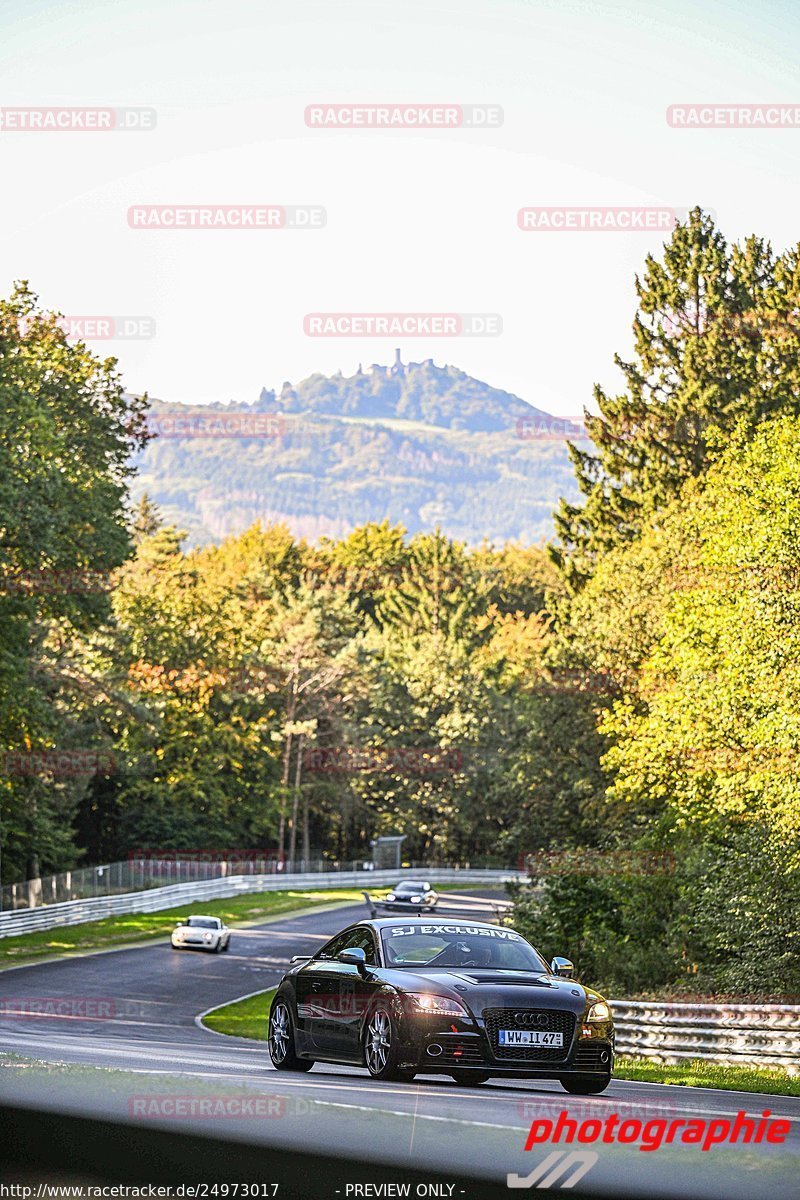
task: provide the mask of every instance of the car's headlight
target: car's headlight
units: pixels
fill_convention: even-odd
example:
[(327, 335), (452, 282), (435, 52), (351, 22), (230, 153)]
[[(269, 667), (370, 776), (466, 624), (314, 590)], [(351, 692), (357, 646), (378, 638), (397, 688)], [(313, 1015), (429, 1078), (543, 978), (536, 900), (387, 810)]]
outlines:
[(609, 1005), (603, 1001), (592, 1004), (588, 1014), (587, 1020), (592, 1021), (604, 1021), (611, 1019), (611, 1010)]
[(388, 901), (392, 901), (396, 900), (396, 896), (394, 893), (390, 893), (386, 896)]
[(210, 932), (207, 932), (204, 936), (204, 941), (209, 942), (213, 940), (214, 934)]
[(423, 899), (419, 896), (412, 896), (411, 898), (411, 902), (414, 903), (418, 903)]
[(432, 1015), (457, 1017), (469, 1019), (469, 1015), (466, 1009), (459, 1001), (443, 996), (427, 993), (406, 993), (417, 1011)]

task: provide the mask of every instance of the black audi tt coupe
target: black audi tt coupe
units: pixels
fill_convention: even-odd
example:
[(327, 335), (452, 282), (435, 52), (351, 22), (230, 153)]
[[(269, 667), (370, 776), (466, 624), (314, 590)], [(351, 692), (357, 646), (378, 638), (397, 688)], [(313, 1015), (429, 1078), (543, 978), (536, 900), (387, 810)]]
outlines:
[(570, 1094), (596, 1094), (609, 1086), (614, 1058), (614, 1030), (610, 1007), (602, 996), (572, 978), (573, 966), (567, 959), (555, 958), (550, 966), (522, 936), (509, 928), (465, 920), (441, 920), (426, 916), (358, 921), (334, 937), (311, 958), (293, 959), (275, 994), (269, 1013), (269, 1052), (278, 1070), (308, 1071), (316, 1060), (365, 1066), (376, 1079), (410, 1080), (417, 1074), (447, 1074), (463, 1085), (479, 1084), (494, 1076), (559, 1080)]

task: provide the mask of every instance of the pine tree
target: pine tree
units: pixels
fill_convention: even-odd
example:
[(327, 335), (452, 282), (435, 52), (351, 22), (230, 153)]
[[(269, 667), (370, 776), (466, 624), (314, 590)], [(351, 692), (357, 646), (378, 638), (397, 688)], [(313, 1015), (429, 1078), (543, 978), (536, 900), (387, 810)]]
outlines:
[(465, 638), (475, 625), (471, 618), (485, 610), (488, 585), (466, 555), (464, 544), (449, 540), (438, 527), (432, 534), (417, 534), (411, 539), (399, 584), (384, 594), (378, 607), (378, 619), (382, 624), (403, 629), (412, 638), (424, 633), (436, 639)]
[(158, 508), (150, 499), (149, 495), (145, 491), (134, 511), (132, 523), (132, 532), (134, 541), (136, 545), (140, 544), (144, 539), (156, 533), (162, 524), (162, 518)]
[(695, 207), (684, 224), (677, 225), (660, 261), (648, 255), (643, 279), (635, 278), (639, 307), (634, 319), (635, 357), (629, 362), (614, 356), (627, 384), (624, 393), (611, 397), (598, 384), (593, 393), (600, 415), (586, 414), (586, 428), (595, 448), (585, 451), (570, 443), (569, 451), (585, 504), (576, 506), (563, 500), (554, 518), (561, 546), (552, 552), (570, 588), (577, 591), (592, 572), (597, 558), (615, 545), (635, 540), (647, 518), (671, 500), (688, 478), (704, 474), (717, 449), (742, 418), (755, 423), (774, 412), (798, 407), (798, 327), (791, 322), (796, 305), (797, 251), (788, 252), (777, 264), (769, 244), (754, 236), (730, 248), (710, 217)]

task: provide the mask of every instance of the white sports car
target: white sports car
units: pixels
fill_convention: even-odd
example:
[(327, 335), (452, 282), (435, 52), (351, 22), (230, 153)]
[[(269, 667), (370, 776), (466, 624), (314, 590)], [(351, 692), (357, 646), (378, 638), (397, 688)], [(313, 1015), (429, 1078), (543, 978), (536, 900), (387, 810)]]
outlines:
[(195, 948), (217, 952), (229, 950), (230, 940), (230, 929), (217, 917), (197, 915), (178, 922), (171, 936), (172, 949)]

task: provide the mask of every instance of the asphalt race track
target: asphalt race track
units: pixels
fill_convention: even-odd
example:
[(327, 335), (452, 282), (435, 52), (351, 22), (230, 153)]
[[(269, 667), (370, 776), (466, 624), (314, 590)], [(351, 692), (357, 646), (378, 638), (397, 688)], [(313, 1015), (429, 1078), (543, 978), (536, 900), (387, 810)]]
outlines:
[[(264, 1043), (224, 1037), (199, 1027), (195, 1017), (207, 1009), (276, 984), (291, 955), (309, 952), (350, 921), (366, 914), (365, 905), (348, 905), (234, 930), (227, 955), (171, 950), (167, 942), (0, 971), (0, 1067), (24, 1060), (105, 1068), (99, 1072), (50, 1070), (46, 1083), (48, 1107), (136, 1118), (180, 1132), (181, 1118), (135, 1116), (143, 1098), (171, 1096), (267, 1096), (269, 1115), (247, 1116), (211, 1120), (213, 1133), (302, 1149), (306, 1147), (454, 1173), (469, 1168), (479, 1176), (503, 1183), (509, 1171), (525, 1176), (556, 1149), (582, 1150), (587, 1147), (544, 1144), (527, 1153), (522, 1149), (532, 1120), (556, 1119), (562, 1110), (578, 1121), (618, 1114), (620, 1119), (734, 1118), (740, 1109), (757, 1118), (766, 1110), (791, 1122), (785, 1144), (699, 1146), (677, 1143), (644, 1153), (636, 1146), (593, 1143), (598, 1159), (570, 1194), (603, 1194), (724, 1200), (796, 1199), (800, 1174), (800, 1099), (616, 1082), (601, 1097), (570, 1097), (557, 1082), (538, 1084), (497, 1080), (477, 1088), (465, 1088), (446, 1078), (420, 1076), (411, 1084), (373, 1082), (363, 1069), (318, 1065), (307, 1075), (274, 1072)], [(10, 1002), (66, 998), (87, 998), (103, 1017), (9, 1015)], [(20, 1094), (20, 1072), (0, 1069), (0, 1101)], [(202, 1133), (203, 1120), (195, 1117), (186, 1123)]]

